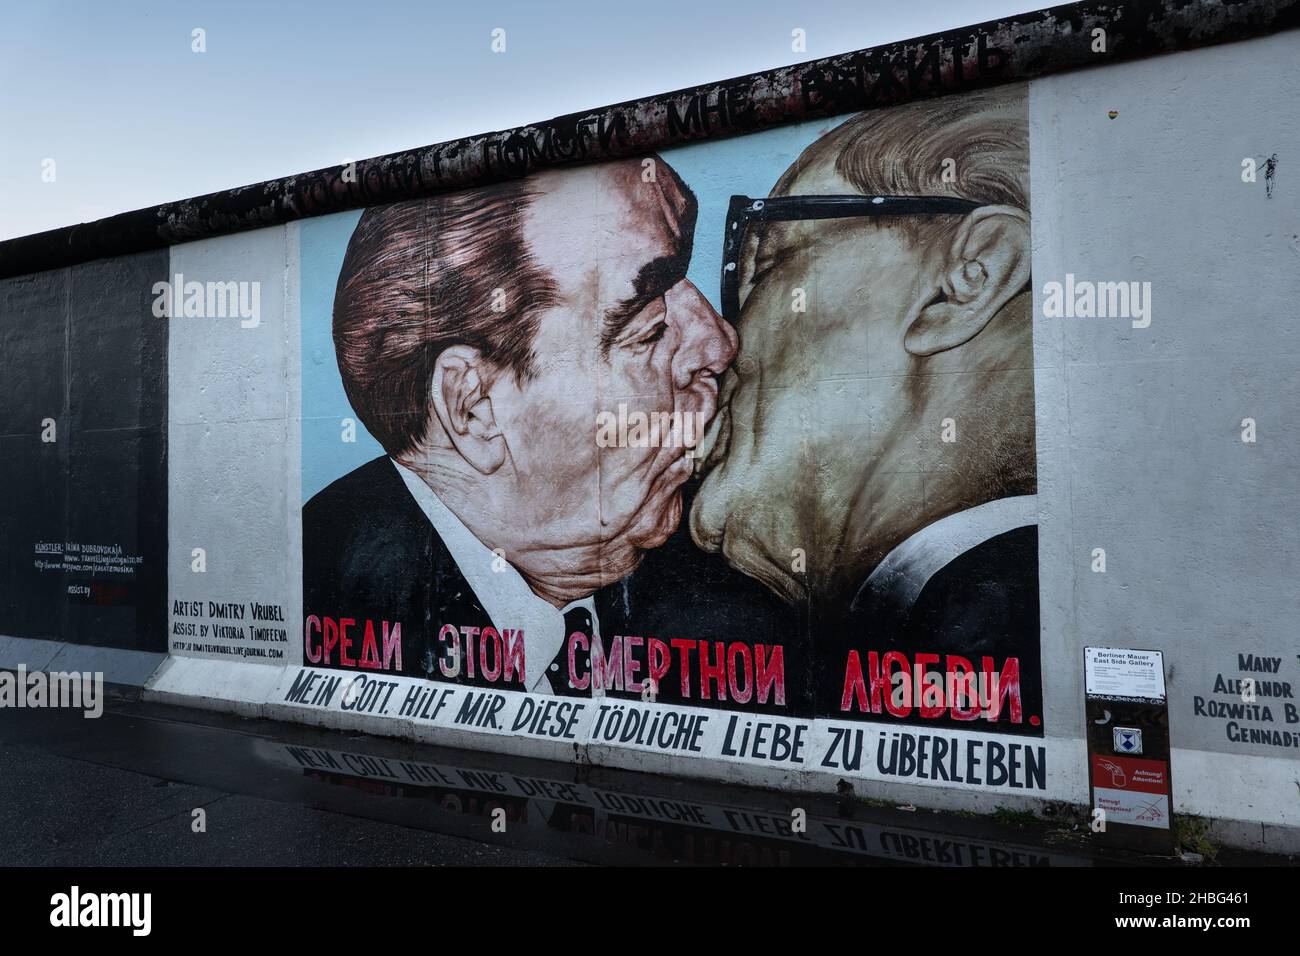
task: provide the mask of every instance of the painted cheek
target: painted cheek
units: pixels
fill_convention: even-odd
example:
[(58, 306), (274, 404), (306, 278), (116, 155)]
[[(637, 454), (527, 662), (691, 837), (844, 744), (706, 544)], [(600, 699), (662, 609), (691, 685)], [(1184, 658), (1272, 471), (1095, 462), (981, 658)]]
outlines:
[(592, 464), (595, 439), (595, 415), (590, 402), (585, 396), (567, 395), (559, 381), (539, 382), (529, 407), (520, 417), (515, 430), (519, 444), (515, 458), (520, 467), (560, 476), (574, 474)]
[(647, 350), (642, 354), (629, 356), (612, 370), (611, 379), (602, 386), (604, 394), (626, 396), (630, 411), (638, 410), (648, 412), (662, 407), (665, 400), (671, 405), (671, 394), (670, 370), (673, 352), (662, 339), (657, 348)]

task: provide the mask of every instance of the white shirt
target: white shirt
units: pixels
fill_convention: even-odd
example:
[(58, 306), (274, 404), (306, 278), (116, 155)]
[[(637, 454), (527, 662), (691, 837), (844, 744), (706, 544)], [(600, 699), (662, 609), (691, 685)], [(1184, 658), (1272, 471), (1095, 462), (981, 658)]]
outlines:
[(599, 639), (599, 622), (592, 595), (575, 601), (560, 609), (536, 595), (516, 569), (480, 541), (417, 474), (393, 460), (395, 467), (417, 504), (428, 518), (499, 633), (507, 629), (520, 631), (524, 642), (525, 688), (533, 693), (550, 694), (552, 689), (547, 678), (548, 668), (566, 642), (564, 615), (573, 608), (583, 607), (591, 614), (594, 641)]
[(852, 604), (856, 607), (871, 591), (887, 594), (899, 609), (910, 609), (932, 576), (957, 557), (980, 544), (1008, 531), (1039, 523), (1036, 494), (998, 499), (948, 516), (921, 529), (892, 549), (866, 579)]

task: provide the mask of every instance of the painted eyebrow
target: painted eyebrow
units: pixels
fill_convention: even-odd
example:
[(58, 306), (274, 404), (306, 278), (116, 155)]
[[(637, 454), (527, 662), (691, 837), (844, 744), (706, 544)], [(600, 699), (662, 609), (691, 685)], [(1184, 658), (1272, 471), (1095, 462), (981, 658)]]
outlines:
[(617, 303), (605, 312), (601, 337), (601, 350), (607, 353), (609, 349), (639, 312), (649, 303), (663, 294), (685, 278), (690, 253), (688, 245), (676, 253), (651, 260), (642, 267), (633, 281), (633, 295)]

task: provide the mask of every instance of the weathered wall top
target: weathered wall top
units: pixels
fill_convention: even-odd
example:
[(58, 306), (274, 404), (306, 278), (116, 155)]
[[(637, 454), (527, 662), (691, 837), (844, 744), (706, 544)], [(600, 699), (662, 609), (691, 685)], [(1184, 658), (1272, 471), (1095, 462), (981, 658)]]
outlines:
[[(0, 278), (410, 198), (524, 175), (540, 168), (636, 155), (695, 140), (723, 137), (808, 119), (874, 108), (1069, 70), (1242, 39), (1300, 26), (1300, 0), (1129, 0), (1118, 2), (1079, 2), (573, 114), (538, 123), (376, 157), (348, 167), (336, 166), (134, 211), (91, 222), (0, 242)], [(1096, 29), (1105, 30), (1104, 49), (1098, 49)]]

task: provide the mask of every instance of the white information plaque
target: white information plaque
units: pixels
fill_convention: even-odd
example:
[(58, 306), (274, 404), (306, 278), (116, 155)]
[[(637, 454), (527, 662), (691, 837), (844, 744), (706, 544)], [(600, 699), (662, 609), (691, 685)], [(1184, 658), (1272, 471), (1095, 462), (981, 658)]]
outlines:
[(1119, 648), (1085, 647), (1085, 692), (1088, 696), (1130, 698), (1161, 702), (1166, 698), (1162, 651)]

